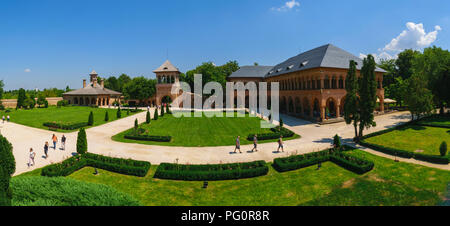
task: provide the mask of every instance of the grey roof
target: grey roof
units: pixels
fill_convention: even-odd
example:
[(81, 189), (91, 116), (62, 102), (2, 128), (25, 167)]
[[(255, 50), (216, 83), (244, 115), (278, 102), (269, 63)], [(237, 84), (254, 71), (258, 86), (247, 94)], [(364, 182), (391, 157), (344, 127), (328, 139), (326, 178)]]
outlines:
[[(307, 69), (323, 67), (326, 68), (336, 68), (349, 69), (349, 61), (353, 60), (357, 62), (357, 69), (360, 70), (363, 64), (361, 59), (348, 52), (337, 47), (331, 44), (327, 44), (305, 52), (291, 58), (277, 65), (270, 70), (266, 77), (276, 76), (297, 71), (307, 70)], [(387, 72), (382, 69), (377, 67), (375, 71), (378, 72)]]
[(229, 78), (264, 78), (267, 73), (274, 67), (272, 66), (241, 66), (239, 70), (236, 71), (229, 76)]
[(178, 68), (177, 68), (168, 60), (166, 60), (160, 67), (153, 71), (153, 72), (157, 73), (155, 72), (179, 72)]
[(98, 85), (94, 87), (92, 82), (86, 86), (86, 87), (72, 91), (64, 93), (63, 95), (121, 95), (121, 93), (105, 88), (101, 87), (100, 84), (96, 84)]

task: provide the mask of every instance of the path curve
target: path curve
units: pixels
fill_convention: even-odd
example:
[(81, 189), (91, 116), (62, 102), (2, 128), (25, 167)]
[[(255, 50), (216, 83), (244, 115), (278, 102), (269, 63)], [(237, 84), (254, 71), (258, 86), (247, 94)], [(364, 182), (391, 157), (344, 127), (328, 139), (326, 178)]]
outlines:
[[(112, 136), (132, 127), (136, 118), (141, 122), (145, 121), (146, 111), (125, 118), (95, 127), (87, 129), (88, 147), (89, 152), (100, 154), (113, 157), (127, 158), (148, 161), (155, 165), (164, 162), (178, 162), (184, 164), (208, 164), (255, 161), (260, 160), (271, 161), (275, 158), (288, 156), (294, 154), (300, 154), (323, 150), (331, 146), (332, 138), (336, 133), (343, 138), (344, 142), (349, 143), (354, 135), (353, 127), (344, 123), (345, 122), (325, 125), (314, 124), (297, 118), (282, 115), (285, 126), (300, 135), (301, 139), (285, 141), (285, 152), (276, 153), (277, 143), (258, 144), (259, 152), (250, 153), (252, 145), (245, 145), (241, 146), (243, 153), (233, 154), (234, 146), (206, 147), (178, 147), (149, 145), (117, 142), (112, 140)], [(50, 149), (48, 159), (42, 158), (45, 140), (51, 142), (51, 137), (54, 133), (60, 138), (63, 133), (58, 133), (16, 124), (11, 123), (0, 124), (0, 131), (13, 145), (13, 151), (16, 161), (16, 175), (42, 167), (46, 165), (62, 161), (76, 152), (76, 142), (77, 132), (65, 133), (67, 138), (66, 151)], [(364, 133), (370, 133), (385, 129), (409, 121), (410, 117), (409, 113), (403, 112), (376, 116), (377, 127), (372, 128)], [(450, 170), (450, 165), (441, 165), (413, 160), (404, 160), (413, 163), (431, 167)], [(36, 152), (36, 165), (28, 168), (28, 153), (31, 146)], [(362, 147), (365, 151), (388, 158), (394, 157)], [(153, 108), (150, 112), (154, 112)]]

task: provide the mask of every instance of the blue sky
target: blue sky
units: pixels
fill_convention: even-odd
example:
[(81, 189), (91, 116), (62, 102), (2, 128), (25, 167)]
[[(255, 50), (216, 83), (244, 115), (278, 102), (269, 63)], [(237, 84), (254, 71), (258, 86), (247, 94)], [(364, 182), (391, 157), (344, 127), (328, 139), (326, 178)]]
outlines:
[(170, 60), (184, 72), (206, 61), (212, 61), (219, 65), (231, 60), (237, 60), (241, 66), (257, 62), (261, 65), (274, 65), (301, 52), (329, 43), (336, 45), (356, 55), (372, 53), (380, 57), (394, 57), (403, 48), (423, 48), (434, 44), (448, 50), (450, 42), (450, 1), (379, 0), (375, 1), (347, 0), (340, 1), (300, 0), (169, 0), (163, 1), (103, 0), (53, 0), (1, 0), (0, 7), (0, 79), (4, 80), (6, 90), (21, 88), (29, 89), (54, 87), (63, 88), (68, 85), (72, 88), (80, 88), (84, 79), (94, 69), (103, 77), (125, 73), (133, 77), (140, 76), (154, 77), (153, 70), (163, 63), (168, 51)]

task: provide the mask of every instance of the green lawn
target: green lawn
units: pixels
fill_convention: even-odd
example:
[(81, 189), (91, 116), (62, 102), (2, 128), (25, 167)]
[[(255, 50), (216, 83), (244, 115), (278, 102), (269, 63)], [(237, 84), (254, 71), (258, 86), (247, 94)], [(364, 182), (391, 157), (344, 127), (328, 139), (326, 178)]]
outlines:
[[(118, 190), (131, 195), (145, 205), (204, 205), (242, 205), (246, 206), (261, 205), (279, 205), (283, 206), (308, 205), (436, 205), (441, 203), (450, 180), (450, 172), (402, 162), (397, 163), (392, 160), (380, 157), (358, 150), (347, 152), (374, 162), (375, 166), (373, 170), (363, 175), (358, 175), (329, 162), (322, 164), (322, 168), (318, 170), (313, 166), (294, 171), (282, 173), (276, 172), (271, 166), (268, 175), (256, 178), (224, 181), (210, 181), (207, 189), (202, 189), (203, 182), (195, 182), (162, 180), (153, 178), (157, 166), (152, 166), (147, 176), (143, 178), (123, 175), (102, 170), (98, 170), (101, 175), (93, 176), (94, 169), (87, 167), (69, 176), (74, 179), (89, 182), (104, 184), (111, 186)], [(27, 175), (39, 173), (36, 171)]]
[[(42, 124), (48, 122), (59, 122), (70, 123), (87, 122), (90, 112), (92, 111), (94, 115), (94, 125), (92, 126), (97, 126), (106, 123), (104, 120), (105, 118), (105, 112), (108, 111), (109, 117), (109, 121), (113, 121), (117, 119), (116, 115), (117, 109), (109, 109), (97, 108), (78, 106), (74, 106), (57, 108), (56, 106), (51, 106), (48, 108), (37, 108), (30, 110), (25, 110), (21, 109), (17, 110), (12, 110), (9, 112), (1, 111), (0, 114), (5, 116), (10, 115), (11, 121), (20, 124), (32, 127), (43, 129), (49, 129)], [(127, 116), (126, 110), (122, 110), (122, 118)], [(135, 113), (130, 112), (130, 116)]]
[(431, 117), (422, 119), (419, 123), (423, 123), (432, 125), (436, 126), (440, 126), (449, 127), (450, 125), (450, 117), (445, 117), (437, 115)]
[[(247, 136), (250, 134), (273, 133), (270, 129), (260, 127), (261, 118), (251, 117), (248, 114), (244, 117), (214, 117), (210, 118), (205, 116), (197, 118), (195, 117), (189, 117), (177, 118), (167, 113), (164, 117), (161, 117), (157, 120), (152, 120), (150, 124), (141, 124), (141, 127), (147, 130), (150, 135), (161, 136), (172, 136), (171, 142), (140, 141), (125, 139), (123, 136), (133, 130), (131, 129), (118, 134), (112, 137), (113, 140), (121, 142), (147, 144), (152, 145), (175, 146), (195, 147), (216, 146), (221, 146), (234, 145), (237, 135), (241, 136), (241, 145), (250, 144), (253, 142), (247, 140)], [(293, 137), (284, 139), (286, 140), (300, 138), (299, 134)], [(260, 141), (259, 143), (275, 142), (276, 140), (270, 140)]]
[(439, 147), (442, 142), (446, 141), (448, 145), (450, 142), (450, 129), (448, 128), (427, 127), (427, 126), (414, 125), (399, 129), (377, 136), (372, 137), (365, 139), (365, 141), (371, 143), (404, 150), (426, 154), (440, 155), (439, 151)]

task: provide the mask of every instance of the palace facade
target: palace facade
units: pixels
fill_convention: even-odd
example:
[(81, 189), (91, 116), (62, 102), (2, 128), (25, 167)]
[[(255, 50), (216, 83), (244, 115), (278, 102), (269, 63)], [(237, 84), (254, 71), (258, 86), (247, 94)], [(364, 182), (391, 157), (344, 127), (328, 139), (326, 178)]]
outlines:
[[(362, 60), (348, 52), (341, 49), (333, 45), (329, 44), (305, 52), (291, 58), (275, 66), (244, 66), (229, 76), (228, 81), (233, 82), (267, 82), (269, 91), (271, 82), (279, 82), (280, 86), (280, 112), (314, 121), (322, 122), (328, 119), (335, 118), (341, 118), (346, 95), (345, 82), (350, 60), (357, 62), (357, 76), (360, 76), (360, 72), (362, 65)], [(384, 70), (377, 67), (375, 71), (378, 88), (377, 86), (378, 107), (377, 111), (384, 112), (384, 90), (382, 86), (383, 76)], [(245, 102), (248, 107), (248, 95)], [(269, 96), (267, 101), (271, 102)]]

